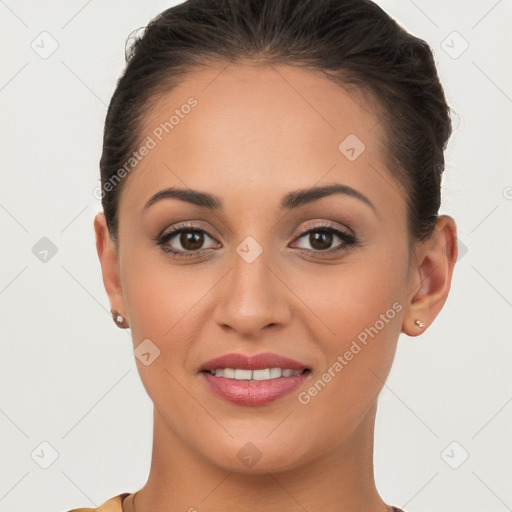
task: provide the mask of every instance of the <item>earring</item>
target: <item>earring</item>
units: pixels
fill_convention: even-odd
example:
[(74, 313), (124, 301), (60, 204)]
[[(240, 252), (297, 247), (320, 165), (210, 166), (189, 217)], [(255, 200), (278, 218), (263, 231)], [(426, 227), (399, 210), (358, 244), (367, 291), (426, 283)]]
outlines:
[(121, 328), (125, 328), (128, 327), (128, 326), (124, 317), (118, 312), (114, 310), (111, 310), (111, 312), (113, 319), (117, 326)]
[(418, 327), (422, 328), (426, 325), (418, 319), (417, 320), (416, 318), (415, 323)]

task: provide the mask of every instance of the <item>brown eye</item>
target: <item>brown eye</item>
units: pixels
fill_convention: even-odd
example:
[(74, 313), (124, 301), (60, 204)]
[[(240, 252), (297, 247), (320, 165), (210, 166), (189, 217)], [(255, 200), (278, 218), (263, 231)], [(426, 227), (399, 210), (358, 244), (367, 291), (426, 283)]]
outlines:
[[(325, 253), (331, 253), (346, 250), (357, 245), (357, 239), (353, 234), (332, 226), (326, 225), (320, 225), (303, 232), (298, 238), (299, 242), (298, 247), (308, 252)], [(338, 244), (333, 245), (338, 240)], [(307, 247), (308, 243), (310, 247)]]
[(181, 244), (184, 249), (192, 251), (200, 249), (204, 242), (204, 234), (199, 231), (183, 231), (180, 235), (179, 240)]
[[(196, 227), (190, 227), (181, 225), (164, 234), (160, 235), (154, 242), (161, 247), (163, 251), (177, 257), (189, 257), (200, 256), (202, 252), (205, 252), (219, 245), (207, 232)], [(210, 247), (203, 247), (210, 240)]]
[(309, 235), (309, 241), (312, 247), (317, 250), (322, 250), (329, 249), (332, 243), (333, 239), (333, 234), (325, 231), (316, 230), (318, 231), (312, 232)]

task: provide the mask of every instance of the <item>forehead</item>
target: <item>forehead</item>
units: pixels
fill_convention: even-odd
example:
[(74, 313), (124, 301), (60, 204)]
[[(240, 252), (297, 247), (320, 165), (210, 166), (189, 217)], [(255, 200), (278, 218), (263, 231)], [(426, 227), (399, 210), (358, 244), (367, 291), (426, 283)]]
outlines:
[(346, 182), (365, 188), (375, 181), (375, 172), (386, 172), (383, 155), (381, 124), (376, 109), (317, 72), (284, 65), (230, 64), (213, 68), (198, 69), (187, 75), (182, 83), (168, 92), (154, 97), (145, 115), (139, 139), (141, 144), (151, 139), (151, 148), (135, 167), (123, 192), (121, 203), (125, 203), (131, 212), (140, 211), (149, 196), (164, 186), (175, 186), (209, 190), (221, 196), (234, 189), (239, 199), (241, 190), (254, 195), (259, 191), (269, 200), (268, 192), (313, 186), (323, 178)]

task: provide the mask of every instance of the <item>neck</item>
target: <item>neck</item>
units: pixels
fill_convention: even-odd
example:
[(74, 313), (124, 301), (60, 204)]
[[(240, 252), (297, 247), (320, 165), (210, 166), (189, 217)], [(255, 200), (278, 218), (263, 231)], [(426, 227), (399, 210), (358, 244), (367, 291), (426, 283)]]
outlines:
[(224, 512), (228, 510), (243, 510), (247, 512), (260, 512), (263, 504), (268, 511), (290, 512), (298, 510), (330, 510), (338, 512), (361, 510), (368, 512), (385, 512), (389, 510), (378, 494), (373, 476), (373, 441), (376, 406), (375, 402), (349, 438), (326, 454), (292, 470), (272, 473), (249, 474), (223, 470), (206, 460), (191, 447), (185, 445), (169, 428), (155, 407), (153, 449), (150, 473), (146, 484), (136, 495), (135, 512), (167, 512), (172, 511), (207, 512)]

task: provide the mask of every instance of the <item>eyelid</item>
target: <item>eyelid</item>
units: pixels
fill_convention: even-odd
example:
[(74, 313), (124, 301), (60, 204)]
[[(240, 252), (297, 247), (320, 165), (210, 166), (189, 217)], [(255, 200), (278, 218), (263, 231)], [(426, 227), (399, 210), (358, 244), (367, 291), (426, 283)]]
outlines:
[(337, 254), (357, 247), (361, 244), (359, 238), (348, 228), (332, 224), (326, 221), (317, 221), (317, 223), (301, 231), (294, 239), (294, 243), (311, 233), (325, 231), (332, 233), (340, 239), (341, 243), (325, 250), (311, 249), (300, 247), (297, 248), (306, 253), (318, 255), (320, 256), (325, 255)]
[(201, 225), (202, 221), (198, 220), (196, 221), (185, 221), (179, 222), (167, 230), (162, 231), (162, 233), (156, 238), (160, 239), (184, 230), (189, 229), (189, 230), (202, 231), (208, 235), (211, 238), (216, 239), (221, 237), (211, 234), (209, 229)]
[(315, 221), (310, 221), (313, 223), (310, 226), (302, 229), (297, 236), (301, 236), (317, 229), (326, 228), (335, 230), (343, 233), (351, 237), (355, 237), (355, 233), (349, 228), (332, 222), (319, 219)]
[[(341, 239), (342, 243), (329, 249), (321, 250), (298, 247), (299, 250), (308, 253), (313, 253), (321, 256), (345, 251), (355, 247), (359, 244), (359, 240), (350, 228), (340, 226), (324, 220), (309, 221), (313, 223), (307, 227), (302, 229), (294, 238), (292, 243), (302, 238), (312, 232), (324, 230), (330, 231)], [(200, 231), (216, 242), (221, 244), (217, 239), (218, 237), (213, 235), (206, 229), (198, 224), (202, 221), (183, 221), (162, 232), (154, 241), (158, 245), (166, 252), (171, 254), (175, 257), (200, 257), (206, 253), (210, 253), (219, 247), (213, 247), (191, 251), (171, 249), (164, 249), (165, 244), (171, 239), (178, 234), (185, 231)]]
[[(199, 224), (203, 221), (183, 221), (174, 225), (168, 230), (162, 231), (157, 237), (157, 239), (163, 239), (174, 233), (179, 232), (187, 228), (191, 230), (202, 230), (211, 238), (217, 239), (221, 237), (216, 235), (212, 235), (209, 230)], [(328, 228), (340, 231), (349, 236), (355, 237), (355, 234), (349, 228), (336, 225), (324, 220), (320, 219), (316, 221), (310, 221), (312, 224), (298, 232), (295, 238), (300, 237), (315, 229)]]

